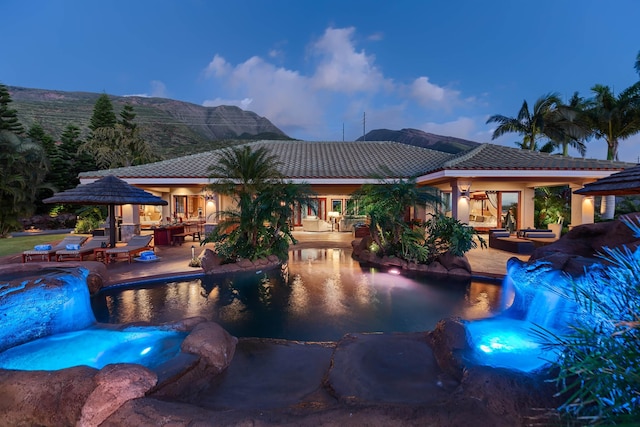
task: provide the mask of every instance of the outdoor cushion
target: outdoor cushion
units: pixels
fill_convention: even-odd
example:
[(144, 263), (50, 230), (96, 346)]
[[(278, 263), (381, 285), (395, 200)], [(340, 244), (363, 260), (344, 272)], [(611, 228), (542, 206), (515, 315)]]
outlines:
[(52, 245), (48, 244), (42, 244), (40, 245), (36, 245), (34, 246), (34, 250), (39, 251), (48, 251), (52, 249)]
[(80, 249), (80, 244), (68, 244), (65, 246), (66, 250), (72, 251), (76, 251)]
[(528, 238), (554, 238), (556, 237), (554, 233), (550, 232), (546, 232), (534, 231), (536, 232), (525, 231), (523, 235), (523, 237)]
[(495, 237), (510, 237), (510, 232), (505, 230), (500, 230), (498, 231), (491, 231), (492, 236)]

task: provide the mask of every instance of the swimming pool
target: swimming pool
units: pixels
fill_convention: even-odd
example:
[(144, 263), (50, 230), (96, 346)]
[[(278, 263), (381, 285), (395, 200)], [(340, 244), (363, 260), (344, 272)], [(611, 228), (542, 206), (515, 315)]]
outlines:
[(287, 269), (246, 273), (222, 277), (205, 276), (201, 279), (178, 282), (173, 281), (127, 288), (104, 290), (92, 299), (92, 306), (98, 322), (111, 323), (124, 323), (140, 321), (163, 323), (199, 315), (219, 323), (231, 334), (240, 337), (263, 337), (305, 341), (335, 341), (348, 332), (411, 332), (431, 330), (440, 319), (453, 316), (474, 319), (492, 316), (501, 309), (501, 284), (486, 282), (460, 282), (427, 278), (412, 278), (371, 268), (364, 268), (350, 257), (350, 250), (337, 249), (302, 249), (291, 252)]

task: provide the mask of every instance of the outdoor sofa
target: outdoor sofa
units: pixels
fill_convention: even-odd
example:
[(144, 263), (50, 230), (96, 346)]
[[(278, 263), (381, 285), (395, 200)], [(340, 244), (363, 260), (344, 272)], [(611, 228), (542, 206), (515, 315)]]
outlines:
[(327, 221), (318, 218), (318, 217), (314, 215), (312, 216), (308, 216), (302, 219), (302, 225), (303, 231), (310, 231), (314, 232), (327, 231), (331, 231), (331, 224)]
[(512, 235), (509, 231), (504, 229), (493, 229), (489, 230), (489, 247), (514, 253), (527, 255), (532, 253), (536, 247), (551, 243), (557, 240), (556, 234), (547, 229), (526, 229), (518, 230), (516, 234)]

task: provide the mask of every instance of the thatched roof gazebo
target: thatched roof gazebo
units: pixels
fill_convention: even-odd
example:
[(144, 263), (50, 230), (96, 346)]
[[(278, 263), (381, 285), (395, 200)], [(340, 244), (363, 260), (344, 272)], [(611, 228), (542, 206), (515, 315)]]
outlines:
[(109, 207), (110, 233), (110, 245), (115, 248), (116, 238), (115, 205), (137, 204), (142, 205), (168, 205), (167, 201), (161, 199), (161, 198), (129, 184), (113, 175), (110, 175), (88, 184), (83, 184), (71, 189), (55, 194), (51, 197), (43, 200), (44, 203), (76, 204), (87, 205), (106, 205)]
[(585, 185), (584, 188), (574, 191), (574, 194), (599, 196), (614, 195), (618, 196), (629, 195), (640, 195), (640, 165), (636, 165), (606, 177)]

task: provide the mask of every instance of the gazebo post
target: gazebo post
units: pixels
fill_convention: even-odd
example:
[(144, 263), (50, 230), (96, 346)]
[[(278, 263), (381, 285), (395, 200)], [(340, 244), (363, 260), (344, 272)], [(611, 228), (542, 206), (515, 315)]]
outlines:
[(116, 245), (116, 229), (115, 208), (115, 204), (110, 204), (108, 209), (109, 211), (108, 216), (109, 214), (109, 238), (111, 247), (115, 247)]

